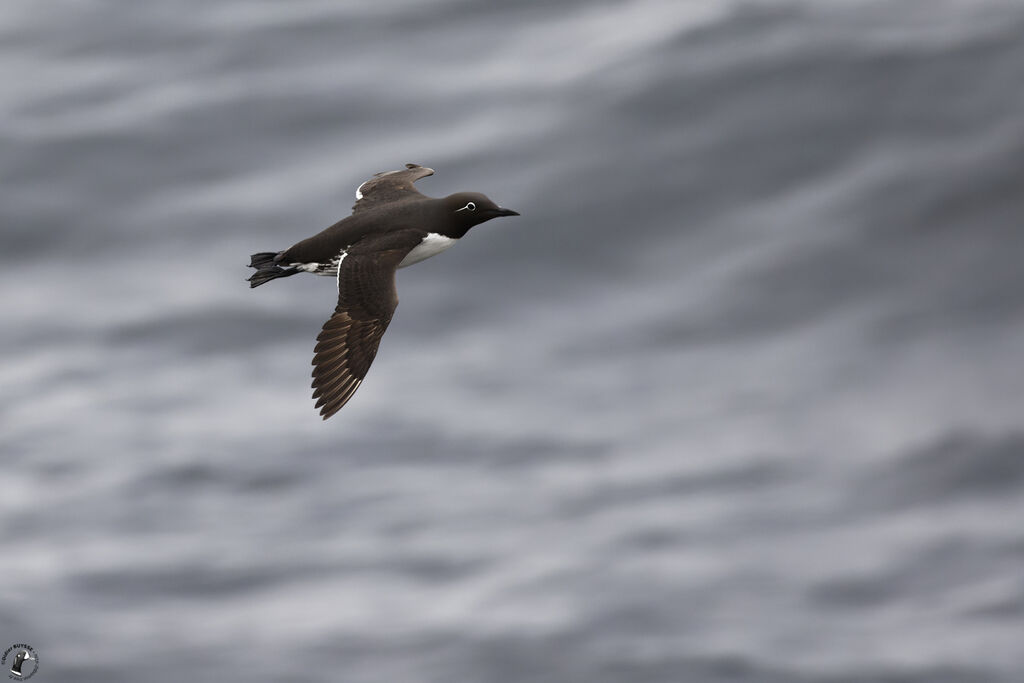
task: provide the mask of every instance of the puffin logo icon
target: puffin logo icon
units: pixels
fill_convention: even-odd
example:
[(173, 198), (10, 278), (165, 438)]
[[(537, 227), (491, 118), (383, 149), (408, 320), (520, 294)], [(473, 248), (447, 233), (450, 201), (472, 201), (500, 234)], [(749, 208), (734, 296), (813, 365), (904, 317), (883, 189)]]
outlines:
[(24, 643), (15, 643), (4, 651), (3, 656), (0, 660), (0, 665), (7, 669), (9, 679), (20, 681), (29, 679), (37, 672), (39, 665), (39, 657), (34, 648)]

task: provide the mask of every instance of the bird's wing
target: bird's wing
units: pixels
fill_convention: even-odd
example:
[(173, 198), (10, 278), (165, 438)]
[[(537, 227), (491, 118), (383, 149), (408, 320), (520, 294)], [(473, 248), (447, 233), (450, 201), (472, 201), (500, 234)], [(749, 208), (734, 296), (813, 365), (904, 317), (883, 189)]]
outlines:
[(313, 398), (318, 399), (316, 406), (325, 420), (337, 412), (352, 396), (363, 380), (375, 356), (382, 336), (390, 322), (398, 301), (395, 285), (395, 272), (398, 264), (422, 239), (425, 233), (419, 230), (410, 229), (390, 232), (380, 236), (365, 238), (352, 245), (342, 254), (337, 276), (339, 292), (335, 313), (324, 325), (317, 339), (313, 361)]
[(406, 164), (406, 169), (378, 173), (360, 185), (356, 192), (357, 201), (353, 208), (353, 214), (387, 203), (399, 202), (408, 199), (421, 199), (425, 197), (412, 184), (417, 180), (434, 174), (432, 169), (413, 164)]

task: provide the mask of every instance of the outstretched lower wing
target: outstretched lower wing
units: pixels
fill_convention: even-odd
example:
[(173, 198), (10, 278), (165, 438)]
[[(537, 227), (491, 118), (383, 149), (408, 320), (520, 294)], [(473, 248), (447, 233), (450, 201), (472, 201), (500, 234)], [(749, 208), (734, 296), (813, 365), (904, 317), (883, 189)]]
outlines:
[(398, 202), (408, 199), (421, 199), (425, 197), (412, 185), (415, 181), (433, 174), (434, 170), (414, 164), (406, 164), (406, 169), (377, 173), (369, 180), (360, 185), (356, 192), (357, 201), (353, 208), (353, 214), (370, 209), (382, 204)]
[(362, 382), (376, 354), (382, 336), (391, 320), (398, 301), (395, 285), (395, 270), (406, 254), (419, 244), (425, 233), (417, 230), (402, 230), (363, 240), (349, 247), (341, 256), (337, 276), (339, 295), (334, 315), (325, 323), (317, 339), (313, 361), (313, 398), (318, 399), (316, 405), (325, 420), (333, 415), (351, 398)]

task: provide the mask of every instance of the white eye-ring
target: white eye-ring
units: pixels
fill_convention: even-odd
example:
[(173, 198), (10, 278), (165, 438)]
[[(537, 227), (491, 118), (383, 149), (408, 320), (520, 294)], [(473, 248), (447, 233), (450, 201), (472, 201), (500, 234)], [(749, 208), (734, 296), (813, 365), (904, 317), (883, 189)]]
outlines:
[(476, 206), (474, 202), (470, 201), (463, 207), (455, 211), (458, 212), (465, 210), (469, 210), (471, 212), (475, 212)]

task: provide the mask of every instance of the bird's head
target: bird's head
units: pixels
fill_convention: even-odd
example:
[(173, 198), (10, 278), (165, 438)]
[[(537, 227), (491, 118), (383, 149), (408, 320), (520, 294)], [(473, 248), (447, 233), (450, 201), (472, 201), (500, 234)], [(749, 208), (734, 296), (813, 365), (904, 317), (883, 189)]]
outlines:
[(468, 192), (462, 192), (444, 197), (444, 203), (445, 209), (455, 222), (466, 229), (497, 217), (508, 216), (519, 216), (518, 212), (508, 209), (499, 206), (483, 194)]

